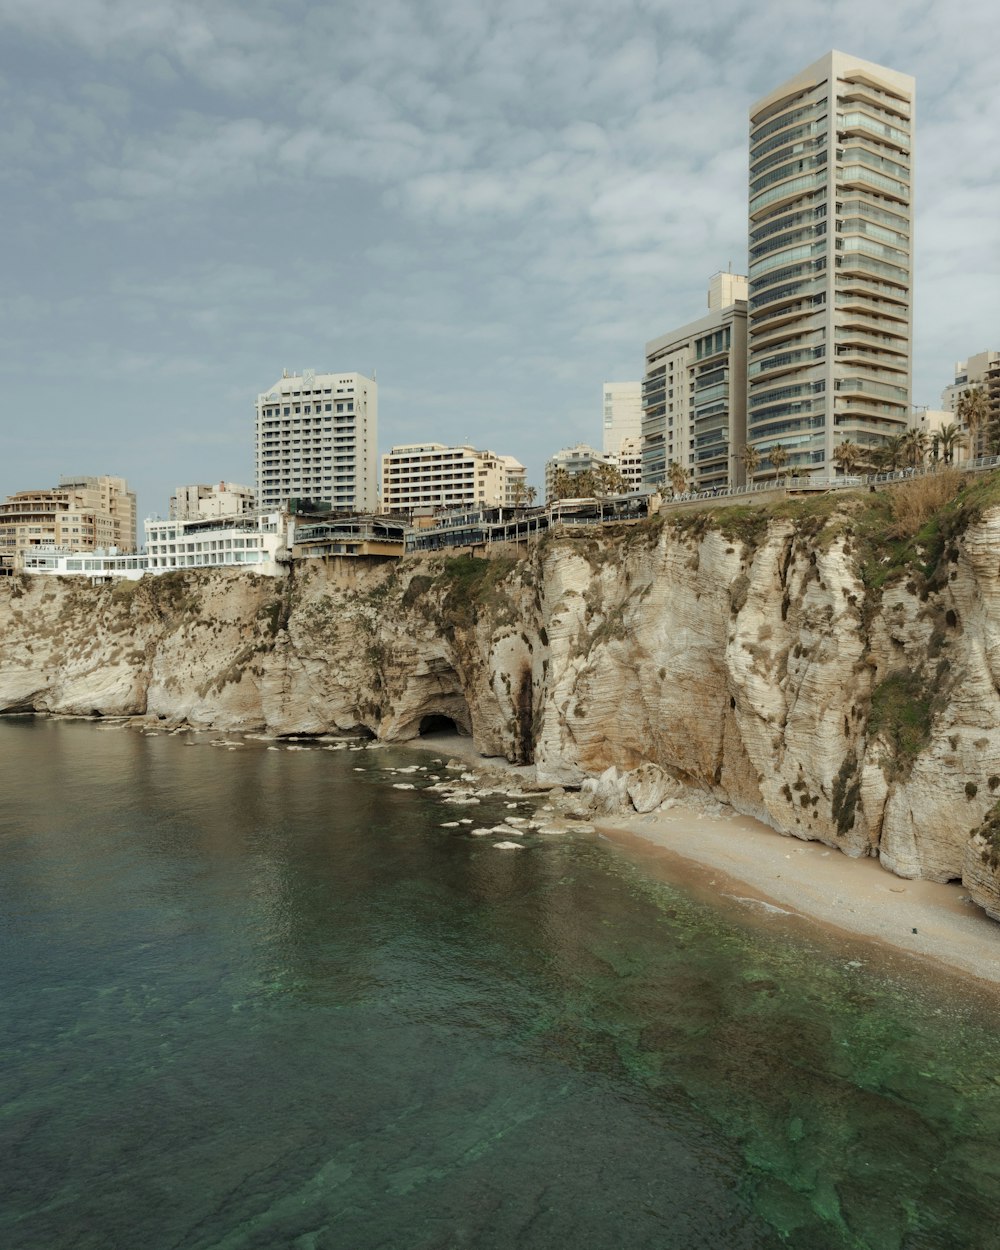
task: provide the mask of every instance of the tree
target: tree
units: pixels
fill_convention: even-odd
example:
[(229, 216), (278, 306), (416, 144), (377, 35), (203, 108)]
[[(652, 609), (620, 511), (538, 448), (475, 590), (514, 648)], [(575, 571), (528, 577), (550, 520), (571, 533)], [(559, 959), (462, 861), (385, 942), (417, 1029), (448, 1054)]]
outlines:
[(788, 457), (788, 451), (782, 444), (776, 444), (768, 450), (768, 459), (774, 470), (776, 478), (780, 474), (783, 468), (787, 465)]
[(603, 496), (615, 494), (623, 494), (625, 489), (624, 479), (619, 468), (609, 463), (604, 462), (597, 465), (593, 472), (597, 493)]
[(675, 496), (684, 492), (687, 488), (688, 475), (686, 469), (682, 466), (674, 461), (670, 461), (667, 471), (672, 490)]
[(906, 463), (914, 467), (921, 465), (925, 458), (927, 450), (927, 435), (922, 431), (911, 428), (901, 436), (902, 441), (901, 445), (903, 458)]
[(981, 387), (966, 388), (960, 397), (956, 406), (956, 416), (960, 425), (964, 425), (968, 431), (972, 453), (975, 457), (980, 454), (980, 437), (987, 424), (990, 415), (988, 396)]
[(968, 440), (966, 436), (960, 429), (958, 425), (952, 422), (943, 425), (937, 435), (941, 450), (943, 462), (947, 464), (953, 463), (955, 451), (968, 445)]
[(905, 459), (904, 435), (894, 435), (886, 439), (875, 451), (872, 458), (875, 467), (880, 471), (895, 471)]
[(525, 493), (526, 502), (529, 507), (533, 505), (537, 498), (538, 492), (536, 486), (527, 486)]
[(551, 499), (555, 501), (573, 496), (575, 489), (574, 483), (576, 479), (563, 467), (559, 467), (553, 472)]
[(760, 464), (760, 454), (756, 448), (748, 444), (742, 449), (741, 458), (744, 468), (748, 483), (758, 469)]
[(852, 475), (865, 458), (865, 451), (861, 446), (849, 440), (845, 440), (836, 449), (833, 459), (841, 468), (846, 476)]
[(528, 488), (523, 479), (517, 478), (512, 484), (510, 493), (512, 506), (516, 509), (520, 509), (524, 507), (527, 499)]

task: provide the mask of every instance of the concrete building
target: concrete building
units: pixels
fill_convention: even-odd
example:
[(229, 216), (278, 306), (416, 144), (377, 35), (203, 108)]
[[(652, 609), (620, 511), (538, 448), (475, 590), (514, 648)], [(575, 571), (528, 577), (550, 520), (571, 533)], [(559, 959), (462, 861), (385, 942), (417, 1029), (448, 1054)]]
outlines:
[(912, 296), (912, 178), (914, 79), (895, 71), (834, 50), (759, 100), (750, 111), (748, 387), (748, 441), (760, 452), (764, 477), (768, 450), (778, 442), (788, 451), (788, 472), (835, 473), (834, 448), (846, 439), (871, 449), (906, 430), (910, 413)]
[(618, 467), (622, 477), (624, 490), (629, 493), (642, 489), (642, 445), (641, 438), (627, 438), (622, 443), (617, 457)]
[(286, 507), (290, 499), (304, 499), (344, 512), (373, 512), (377, 505), (377, 382), (358, 373), (321, 374), (305, 369), (301, 375), (285, 373), (268, 391), (258, 396), (256, 408), (256, 490), (258, 506), (266, 511)]
[[(979, 429), (975, 449), (969, 448), (969, 454), (987, 454), (990, 426), (997, 429), (1000, 422), (1000, 351), (985, 351), (971, 356), (967, 360), (956, 362), (954, 380), (942, 391), (942, 408), (950, 412), (952, 420), (956, 420), (959, 401), (966, 390), (983, 390), (987, 396), (990, 411), (986, 423)], [(968, 434), (967, 428), (963, 424), (962, 429)]]
[(603, 387), (603, 451), (607, 454), (618, 455), (625, 439), (641, 440), (642, 416), (642, 385), (640, 381), (628, 382), (604, 382)]
[(152, 517), (145, 521), (147, 566), (150, 573), (162, 573), (178, 569), (208, 567), (240, 567), (259, 574), (274, 576), (287, 565), (289, 540), (286, 520), (279, 511), (251, 515), (181, 520)]
[(26, 556), (53, 549), (77, 552), (113, 548), (123, 553), (136, 551), (136, 499), (124, 478), (110, 476), (62, 477), (57, 488), (18, 492), (0, 504), (0, 564), (8, 571), (22, 567)]
[(250, 487), (228, 482), (221, 482), (217, 485), (206, 485), (200, 484), (178, 487), (170, 500), (169, 515), (171, 520), (208, 519), (214, 517), (243, 516), (251, 515), (255, 510), (255, 495)]
[(597, 450), (585, 444), (578, 444), (572, 447), (560, 450), (545, 463), (545, 496), (547, 504), (554, 499), (556, 474), (563, 471), (574, 477), (580, 474), (593, 471), (604, 465), (618, 469), (618, 457)]
[(487, 507), (511, 505), (516, 481), (525, 481), (525, 467), (513, 458), (467, 446), (451, 447), (436, 442), (396, 446), (382, 457), (382, 512), (394, 514), (410, 514), (416, 509), (450, 508), (476, 506)]
[(743, 275), (722, 272), (710, 279), (707, 315), (646, 343), (643, 387), (642, 480), (650, 488), (668, 481), (671, 461), (686, 469), (692, 490), (718, 489), (742, 481), (742, 455), (746, 423), (746, 372), (747, 278)]

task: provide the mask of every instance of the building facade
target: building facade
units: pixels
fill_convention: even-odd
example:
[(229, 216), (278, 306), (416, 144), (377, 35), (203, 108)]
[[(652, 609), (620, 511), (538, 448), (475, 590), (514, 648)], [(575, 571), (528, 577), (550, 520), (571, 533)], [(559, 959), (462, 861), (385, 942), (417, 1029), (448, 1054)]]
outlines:
[(914, 79), (892, 70), (834, 50), (758, 101), (750, 112), (748, 388), (748, 442), (759, 452), (764, 476), (769, 448), (781, 443), (787, 453), (788, 472), (835, 473), (834, 448), (845, 440), (872, 449), (907, 429), (911, 396), (912, 222)]
[(210, 567), (237, 567), (265, 575), (275, 575), (285, 567), (288, 557), (288, 535), (286, 518), (278, 511), (253, 515), (180, 520), (152, 518), (145, 521), (147, 570), (151, 573), (162, 573), (178, 569)]
[(498, 507), (513, 504), (514, 483), (525, 479), (526, 468), (513, 458), (467, 446), (451, 447), (436, 443), (397, 445), (382, 457), (382, 512), (405, 515), (417, 509), (452, 508), (475, 506)]
[(618, 455), (625, 439), (641, 440), (642, 414), (642, 385), (640, 381), (628, 382), (604, 382), (603, 387), (603, 451), (607, 454)]
[(624, 491), (628, 493), (638, 491), (642, 488), (642, 445), (641, 438), (627, 438), (622, 442), (618, 456), (618, 467), (622, 478)]
[[(970, 356), (967, 360), (956, 362), (954, 380), (942, 392), (942, 408), (952, 415), (951, 420), (957, 420), (959, 401), (967, 390), (982, 390), (986, 396), (989, 410), (986, 420), (979, 429), (975, 440), (976, 446), (968, 449), (970, 456), (985, 454), (989, 451), (991, 433), (1000, 429), (1000, 351), (986, 351)], [(969, 437), (967, 425), (961, 424), (962, 431)]]
[(124, 478), (110, 476), (62, 477), (58, 488), (18, 492), (0, 504), (0, 563), (8, 570), (22, 568), (27, 556), (57, 549), (74, 552), (113, 548), (125, 554), (136, 550), (136, 498)]
[(258, 507), (268, 510), (287, 507), (290, 499), (310, 500), (314, 506), (326, 505), (339, 512), (373, 512), (377, 505), (377, 383), (359, 373), (321, 374), (305, 369), (301, 375), (285, 373), (268, 391), (258, 396), (256, 407), (256, 490)]
[(672, 462), (684, 469), (691, 490), (719, 489), (741, 481), (746, 419), (746, 376), (747, 278), (741, 274), (715, 274), (708, 287), (708, 315), (646, 343), (643, 388), (642, 483), (652, 489), (668, 482)]
[(585, 444), (578, 444), (559, 451), (545, 463), (545, 496), (547, 504), (555, 498), (557, 474), (564, 472), (574, 477), (584, 473), (593, 472), (603, 466), (618, 469), (619, 465), (617, 456), (605, 453)]
[(255, 493), (250, 487), (230, 482), (221, 482), (216, 485), (199, 484), (177, 487), (169, 505), (169, 517), (173, 520), (189, 520), (208, 519), (212, 517), (247, 516), (255, 512)]

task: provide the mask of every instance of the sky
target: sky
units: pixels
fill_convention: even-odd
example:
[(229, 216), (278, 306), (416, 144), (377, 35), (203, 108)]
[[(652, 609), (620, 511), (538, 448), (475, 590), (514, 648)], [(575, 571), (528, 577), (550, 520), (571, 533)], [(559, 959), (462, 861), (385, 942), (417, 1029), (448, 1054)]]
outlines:
[(641, 377), (645, 342), (704, 314), (708, 277), (722, 269), (746, 272), (747, 125), (750, 104), (834, 47), (917, 77), (914, 402), (937, 407), (956, 360), (1000, 345), (1000, 91), (995, 68), (996, 0), (836, 0), (717, 0), (709, 6), (686, 0), (333, 0), (0, 0), (2, 283), (0, 287), (0, 494), (55, 484), (61, 474), (121, 474), (139, 494), (139, 514), (164, 513), (175, 485), (226, 479), (254, 485), (254, 400), (288, 369), (377, 373), (380, 449), (411, 441), (467, 442), (521, 459), (538, 485), (547, 456), (580, 440), (601, 446), (601, 383)]

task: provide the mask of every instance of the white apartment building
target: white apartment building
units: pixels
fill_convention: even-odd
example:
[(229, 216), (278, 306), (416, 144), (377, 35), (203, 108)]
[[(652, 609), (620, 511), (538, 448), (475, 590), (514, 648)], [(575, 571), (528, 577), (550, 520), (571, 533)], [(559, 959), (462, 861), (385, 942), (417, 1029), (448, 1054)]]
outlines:
[(554, 499), (556, 474), (562, 470), (572, 476), (594, 471), (600, 466), (608, 466), (618, 469), (618, 457), (605, 453), (585, 444), (578, 444), (555, 453), (545, 464), (545, 496), (547, 504)]
[(241, 516), (251, 515), (255, 510), (255, 495), (250, 487), (224, 481), (214, 485), (199, 484), (177, 487), (169, 505), (169, 517), (173, 520), (195, 520), (216, 517)]
[(623, 443), (626, 439), (641, 440), (642, 416), (642, 381), (624, 382), (603, 382), (603, 451), (607, 454), (619, 455)]
[(742, 481), (741, 453), (745, 442), (746, 414), (746, 357), (747, 277), (726, 272), (714, 275), (708, 286), (708, 315), (646, 343), (643, 389), (642, 480), (647, 487), (657, 487), (669, 481), (669, 465), (674, 462), (686, 470), (692, 490), (723, 488)]
[(622, 443), (617, 457), (619, 470), (623, 479), (624, 491), (629, 492), (639, 491), (642, 487), (642, 445), (641, 438), (626, 438)]
[(326, 504), (336, 511), (371, 512), (377, 507), (377, 383), (358, 373), (320, 373), (306, 369), (300, 374), (285, 373), (267, 392), (258, 395), (256, 407), (256, 490), (258, 506), (266, 510), (288, 507), (289, 499), (310, 500), (314, 504)]
[(750, 111), (748, 385), (748, 442), (757, 449), (766, 476), (768, 450), (778, 443), (786, 449), (789, 471), (835, 474), (834, 450), (844, 440), (873, 448), (907, 429), (911, 396), (913, 78), (834, 50), (759, 100)]
[(410, 514), (416, 509), (466, 507), (497, 507), (511, 505), (514, 482), (525, 480), (526, 468), (513, 458), (467, 446), (449, 447), (438, 442), (395, 446), (382, 457), (382, 512), (396, 514)]
[(152, 574), (179, 569), (207, 567), (241, 567), (260, 574), (273, 576), (280, 572), (288, 558), (288, 539), (286, 521), (279, 511), (253, 515), (183, 520), (150, 518), (145, 521), (147, 569)]

